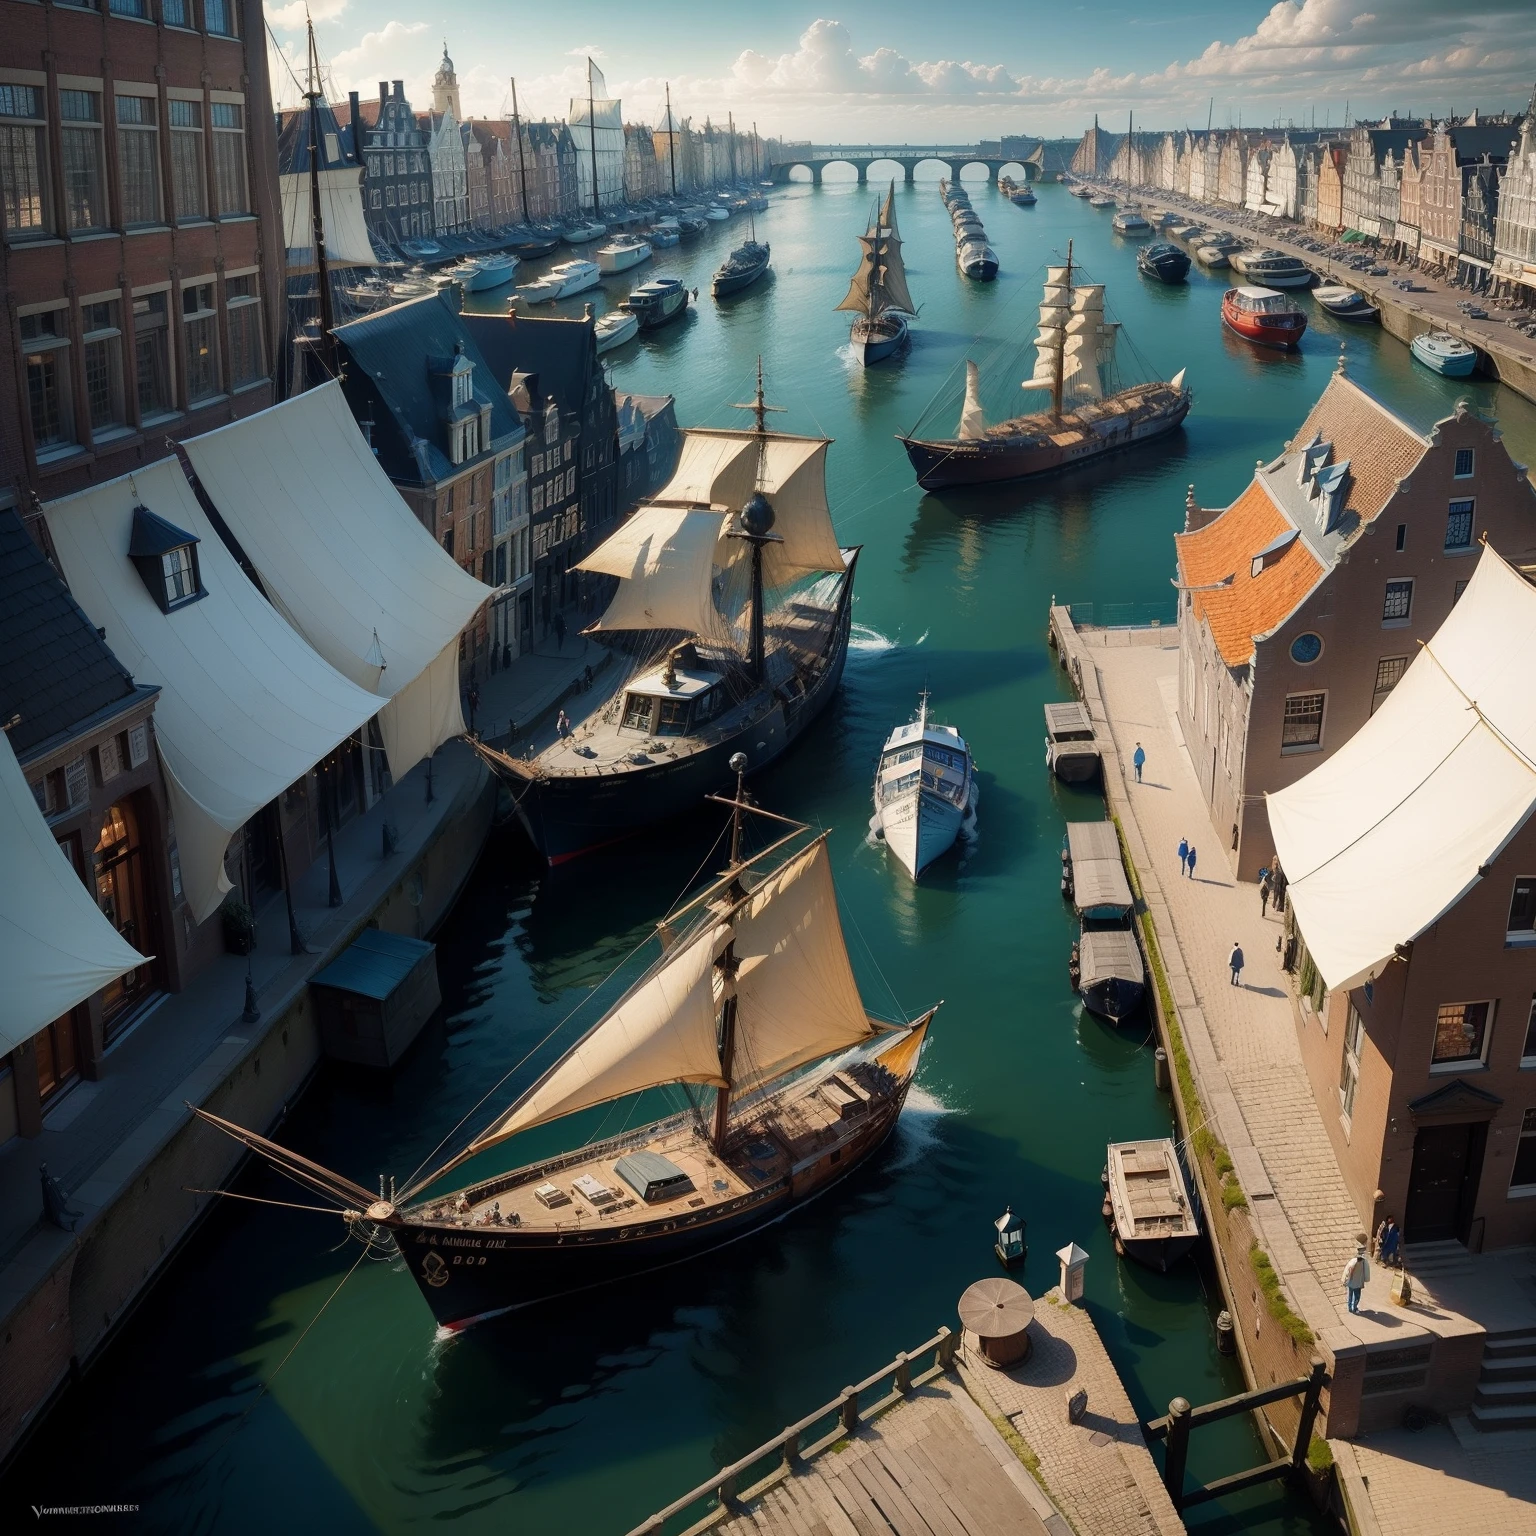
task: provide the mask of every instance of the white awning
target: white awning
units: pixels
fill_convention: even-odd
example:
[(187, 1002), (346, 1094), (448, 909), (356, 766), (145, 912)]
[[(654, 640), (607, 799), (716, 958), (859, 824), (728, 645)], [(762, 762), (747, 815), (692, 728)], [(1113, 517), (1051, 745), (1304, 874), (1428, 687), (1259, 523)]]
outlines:
[(47, 826), (4, 731), (0, 730), (0, 905), (0, 973), (4, 978), (4, 1004), (0, 1008), (0, 1056), (7, 1054), (114, 979), (146, 962), (108, 922)]
[(203, 487), (257, 571), (275, 606), (324, 659), (358, 686), (392, 699), (378, 719), (392, 774), (398, 780), (423, 757), (463, 731), (457, 663), (458, 637), (493, 591), (461, 569), (414, 516), (382, 470), (353, 418), (339, 383), (333, 382), (182, 444)]
[(1536, 807), (1536, 692), (1530, 685), (1529, 658), (1536, 646), (1536, 591), (1492, 550), (1485, 547), (1470, 583), (1444, 623), (1373, 716), (1334, 755), (1293, 786), (1266, 797), (1271, 829), (1301, 932), (1314, 962), (1330, 989), (1357, 985), (1389, 962), (1396, 947), (1422, 934), (1466, 894)]
[[(359, 168), (343, 167), (319, 171), (321, 213), (328, 268), (378, 265), (366, 228), (360, 183), (362, 172)], [(280, 175), (279, 179), (288, 273), (301, 273), (315, 270), (310, 173)]]
[[(386, 705), (386, 700), (355, 685), (323, 660), (265, 599), (233, 559), (200, 508), (177, 460), (166, 460), (45, 506), (49, 531), (71, 592), (120, 660), (139, 681), (159, 685), (155, 733), (164, 765), (187, 900), (199, 922), (213, 913), (230, 887), (222, 865), (230, 835)], [(197, 557), (204, 597), (164, 613), (128, 557), (136, 505), (198, 538)]]

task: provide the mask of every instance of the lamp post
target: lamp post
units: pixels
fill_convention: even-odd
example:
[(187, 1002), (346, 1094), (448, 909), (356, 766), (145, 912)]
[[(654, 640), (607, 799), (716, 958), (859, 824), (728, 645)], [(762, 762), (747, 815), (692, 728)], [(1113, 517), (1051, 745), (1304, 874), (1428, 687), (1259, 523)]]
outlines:
[(328, 905), (333, 909), (344, 903), (339, 882), (334, 845), (335, 812), (334, 787), (331, 781), (332, 763), (328, 758), (323, 768), (322, 799), (326, 813), (326, 826), (329, 878)]

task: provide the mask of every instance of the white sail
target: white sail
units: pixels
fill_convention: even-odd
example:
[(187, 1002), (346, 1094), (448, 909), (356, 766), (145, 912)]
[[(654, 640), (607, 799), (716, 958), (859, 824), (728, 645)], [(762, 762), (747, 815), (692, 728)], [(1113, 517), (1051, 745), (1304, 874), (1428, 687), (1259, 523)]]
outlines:
[(712, 601), (714, 567), (728, 564), (734, 555), (722, 538), (726, 517), (725, 513), (649, 506), (641, 508), (575, 568), (621, 577), (617, 594), (592, 629), (599, 632), (674, 629), (704, 638), (722, 641), (730, 639), (727, 624)]
[(1059, 327), (1065, 324), (1070, 317), (1072, 312), (1069, 305), (1063, 304), (1042, 304), (1039, 308), (1039, 324), (1042, 328)]
[(963, 440), (982, 438), (985, 434), (986, 426), (984, 413), (980, 398), (979, 370), (973, 361), (967, 360), (965, 397), (957, 436)]
[(1067, 283), (1069, 269), (1065, 265), (1057, 266), (1047, 265), (1045, 282), (1049, 286), (1059, 286)]
[(697, 507), (713, 506), (739, 509), (754, 491), (758, 469), (756, 437), (751, 433), (689, 428), (683, 431), (683, 444), (677, 468), (668, 484), (652, 499), (654, 505)]
[(769, 586), (779, 586), (810, 572), (843, 572), (845, 565), (832, 523), (825, 487), (825, 456), (830, 443), (827, 439), (775, 436), (763, 438), (756, 488), (766, 496), (775, 511), (774, 533), (784, 542), (764, 547), (764, 581)]
[(744, 1093), (804, 1064), (871, 1037), (875, 1033), (860, 998), (843, 939), (825, 840), (819, 840), (779, 870), (755, 890), (735, 924), (736, 990), (738, 1005), (732, 1091)]
[(622, 203), (625, 193), (623, 182), (625, 144), (621, 100), (607, 97), (603, 72), (588, 58), (589, 94), (571, 98), (568, 122), (569, 131), (576, 150), (576, 167), (580, 205), (585, 212), (593, 210), (593, 176), (596, 171), (599, 213)]
[(1080, 313), (1103, 310), (1103, 285), (1085, 285), (1073, 289), (1072, 300), (1072, 307), (1075, 312)]
[[(361, 187), (362, 170), (350, 166), (321, 169), (318, 175), (323, 233), (329, 269), (378, 265), (366, 228)], [(307, 172), (279, 176), (280, 201), (287, 252), (286, 265), (291, 275), (315, 271), (311, 175)]]
[(723, 1086), (717, 1040), (718, 978), (714, 962), (725, 941), (725, 929), (704, 930), (692, 943), (669, 954), (659, 969), (622, 999), (575, 1048), (566, 1055), (473, 1144), (480, 1151), (530, 1127), (651, 1087), (686, 1082)]

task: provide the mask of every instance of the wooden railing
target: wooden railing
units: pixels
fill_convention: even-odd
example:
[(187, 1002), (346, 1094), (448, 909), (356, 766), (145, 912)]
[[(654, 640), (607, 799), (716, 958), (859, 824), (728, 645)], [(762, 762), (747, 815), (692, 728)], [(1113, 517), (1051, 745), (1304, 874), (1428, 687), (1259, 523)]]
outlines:
[[(819, 1408), (635, 1527), (629, 1536), (660, 1536), (668, 1524), (713, 1498), (714, 1507), (699, 1511), (693, 1522), (681, 1528), (683, 1536), (707, 1530), (739, 1512), (742, 1505), (793, 1473), (797, 1466), (812, 1459), (856, 1432), (859, 1427), (907, 1398), (914, 1389), (952, 1369), (961, 1336), (944, 1327), (911, 1353), (901, 1353), (881, 1370), (842, 1391), (837, 1399)], [(932, 1354), (932, 1364), (919, 1371), (917, 1363)], [(888, 1383), (889, 1388), (871, 1401), (869, 1394)]]

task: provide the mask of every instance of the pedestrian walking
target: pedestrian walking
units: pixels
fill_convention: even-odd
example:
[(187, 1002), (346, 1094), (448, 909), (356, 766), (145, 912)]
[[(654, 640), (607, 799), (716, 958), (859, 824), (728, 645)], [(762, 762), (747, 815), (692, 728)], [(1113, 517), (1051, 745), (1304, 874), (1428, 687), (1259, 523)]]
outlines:
[(556, 727), (559, 738), (563, 740), (569, 736), (571, 729), (570, 721), (565, 711), (561, 707), (557, 717)]
[(1231, 973), (1231, 985), (1240, 985), (1240, 976), (1245, 963), (1245, 958), (1239, 943), (1235, 941), (1229, 957), (1229, 966)]
[(1392, 1215), (1388, 1215), (1381, 1224), (1377, 1233), (1377, 1249), (1379, 1261), (1384, 1265), (1392, 1267), (1400, 1267), (1401, 1263), (1400, 1251), (1401, 1239), (1401, 1231)]
[(1182, 838), (1177, 850), (1181, 866), (1181, 874), (1187, 875), (1188, 869), (1189, 846), (1187, 838)]
[(1356, 1255), (1344, 1265), (1342, 1279), (1346, 1292), (1348, 1313), (1355, 1314), (1359, 1312), (1361, 1294), (1370, 1276), (1370, 1267), (1364, 1242), (1357, 1244)]
[(1142, 782), (1143, 770), (1146, 760), (1146, 755), (1141, 743), (1137, 741), (1132, 760), (1137, 784)]
[(1265, 868), (1259, 871), (1258, 887), (1261, 903), (1261, 917), (1266, 916), (1268, 903), (1272, 894), (1270, 874), (1269, 869)]
[(1285, 910), (1288, 882), (1279, 860), (1276, 856), (1271, 864), (1271, 880), (1272, 898), (1277, 914)]
[(562, 613), (557, 612), (554, 621), (554, 628), (558, 650), (563, 648), (565, 643), (567, 630), (565, 621)]
[(1188, 847), (1187, 862), (1187, 874), (1192, 880), (1195, 875), (1197, 856), (1197, 849), (1192, 842)]

